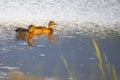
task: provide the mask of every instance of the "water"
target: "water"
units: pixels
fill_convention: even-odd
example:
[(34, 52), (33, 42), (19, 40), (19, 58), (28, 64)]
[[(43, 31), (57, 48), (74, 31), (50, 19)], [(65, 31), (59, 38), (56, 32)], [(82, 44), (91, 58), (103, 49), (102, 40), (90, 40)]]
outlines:
[[(119, 61), (119, 56), (120, 49), (119, 51), (120, 43), (120, 38), (118, 32), (113, 32), (115, 31), (108, 30), (108, 32), (96, 34), (98, 33), (92, 32), (88, 30), (88, 34), (85, 34), (87, 33), (83, 31), (83, 32), (76, 30), (70, 31), (72, 30), (62, 30), (58, 28), (56, 28), (61, 26), (57, 26), (54, 30), (56, 31), (52, 34), (52, 35), (54, 39), (51, 43), (50, 39), (49, 41), (47, 36), (35, 36), (33, 39), (34, 45), (30, 47), (27, 40), (20, 40), (15, 38), (15, 35), (14, 28), (10, 30), (6, 30), (8, 31), (2, 35), (6, 35), (5, 36), (1, 36), (0, 43), (0, 74), (1, 80), (7, 80), (8, 75), (13, 72), (14, 73), (23, 74), (23, 76), (36, 80), (41, 78), (47, 80), (69, 80), (70, 78), (69, 73), (72, 72), (77, 78), (77, 80), (90, 80), (90, 77), (94, 77), (96, 76), (91, 73), (95, 70), (97, 70), (93, 68), (96, 67), (99, 72), (99, 68), (95, 65), (98, 60), (94, 53), (94, 49), (92, 41), (92, 38), (94, 38), (98, 44), (100, 48), (101, 54), (104, 60), (104, 54), (105, 55), (106, 55), (110, 64), (115, 66), (115, 70), (116, 69), (118, 74), (120, 74), (120, 69), (119, 71), (120, 65), (118, 61)], [(69, 64), (70, 71), (66, 68), (62, 58), (61, 57), (62, 55), (67, 62), (68, 66)], [(63, 32), (61, 31), (65, 31), (65, 33)], [(97, 72), (93, 73), (96, 74), (96, 73)], [(104, 61), (102, 62), (105, 63)], [(99, 76), (101, 75), (96, 75)]]
[[(106, 65), (104, 58), (105, 54), (107, 58), (111, 65), (114, 65), (117, 73), (119, 76), (120, 72), (119, 55), (120, 49), (119, 51), (120, 43), (120, 14), (119, 16), (120, 10), (120, 0), (90, 0), (92, 1), (86, 0), (60, 0), (62, 1), (54, 0), (56, 1), (50, 0), (43, 0), (45, 1), (37, 0), (30, 0), (32, 1), (26, 0), (22, 1), (10, 0), (4, 0), (0, 2), (0, 57), (0, 80), (14, 80), (10, 78), (10, 74), (14, 74), (20, 76), (20, 78), (27, 78), (31, 80), (69, 80), (73, 78), (69, 75), (71, 74), (75, 75), (76, 80), (102, 80), (98, 77), (101, 77), (101, 73), (96, 63), (98, 62), (97, 58), (94, 53), (95, 50), (92, 42), (92, 38), (95, 39), (100, 49), (103, 60), (103, 64)], [(28, 46), (30, 45), (27, 40), (22, 40), (16, 39), (14, 30), (18, 27), (28, 28), (28, 26), (32, 24), (37, 25), (47, 25), (50, 20), (54, 20), (58, 25), (54, 28), (54, 32), (52, 35), (52, 41), (46, 36), (35, 36), (32, 40), (34, 46)], [(104, 72), (107, 72), (106, 68)], [(96, 75), (98, 78), (100, 79), (96, 79)], [(63, 62), (66, 61), (67, 63)], [(68, 67), (65, 66), (68, 65)], [(109, 76), (106, 77), (109, 78)], [(24, 79), (19, 79), (22, 80)]]
[(0, 23), (1, 27), (0, 28), (0, 33), (3, 33), (1, 28), (6, 26), (10, 26), (6, 28), (9, 29), (16, 27), (26, 27), (27, 29), (27, 26), (32, 24), (37, 25), (45, 25), (51, 20), (53, 20), (58, 23), (61, 27), (59, 27), (59, 29), (63, 29), (63, 27), (67, 27), (64, 29), (76, 29), (81, 30), (81, 29), (87, 32), (89, 30), (83, 29), (85, 28), (90, 29), (95, 27), (99, 27), (101, 32), (102, 31), (107, 30), (106, 28), (112, 28), (112, 30), (117, 31), (119, 34), (120, 30), (119, 26), (120, 24), (120, 14), (119, 16), (120, 10), (120, 1), (118, 0), (98, 0), (100, 1), (94, 0), (90, 0), (92, 1), (86, 0), (60, 0), (62, 1), (54, 0), (56, 1), (50, 0), (43, 0), (45, 1), (39, 0), (30, 0), (32, 1), (26, 0), (21, 1), (11, 0), (1, 0), (0, 3)]
[(1, 0), (0, 3), (0, 9), (1, 11), (0, 16), (0, 20), (1, 24), (5, 24), (6, 22), (10, 24), (30, 24), (30, 23), (39, 24), (43, 21), (47, 21), (51, 20), (60, 21), (64, 22), (65, 21), (73, 23), (90, 22), (95, 22), (100, 23), (101, 21), (103, 25), (104, 22), (111, 22), (109, 23), (119, 22), (120, 20), (120, 14), (119, 16), (120, 10), (120, 1), (118, 0), (98, 0), (100, 1), (94, 0), (90, 0), (92, 1), (86, 0), (60, 0), (62, 1), (57, 0), (53, 1), (54, 0), (43, 0), (45, 1), (39, 0), (30, 0), (32, 1), (26, 0), (21, 1), (11, 0)]

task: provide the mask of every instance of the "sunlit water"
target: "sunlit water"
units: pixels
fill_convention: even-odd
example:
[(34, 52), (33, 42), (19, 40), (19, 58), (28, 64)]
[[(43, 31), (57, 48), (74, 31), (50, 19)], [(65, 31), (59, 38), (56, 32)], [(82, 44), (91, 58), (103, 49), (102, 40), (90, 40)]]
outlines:
[[(50, 0), (43, 0), (45, 1), (37, 0), (30, 0), (32, 1), (26, 0), (22, 1), (10, 0), (1, 0), (0, 3), (0, 80), (5, 80), (9, 79), (9, 75), (11, 71), (16, 71), (26, 77), (35, 78), (32, 80), (68, 80), (73, 79), (70, 77), (70, 73), (74, 74), (77, 80), (93, 80), (97, 71), (99, 72), (97, 76), (101, 76), (100, 73), (99, 68), (95, 69), (93, 67), (98, 67), (96, 64), (98, 60), (97, 59), (94, 53), (95, 50), (92, 42), (92, 38), (95, 39), (100, 49), (102, 57), (107, 56), (108, 60), (111, 64), (115, 66), (118, 76), (120, 73), (120, 69), (119, 71), (120, 65), (119, 61), (120, 43), (120, 14), (119, 16), (120, 10), (120, 0), (91, 0), (93, 1), (85, 0), (60, 0), (62, 1), (54, 0), (56, 1)], [(55, 40), (51, 42), (46, 36), (35, 36), (33, 39), (34, 45), (30, 47), (27, 40), (20, 40), (16, 39), (15, 35), (15, 31), (16, 27), (21, 27), (28, 28), (29, 24), (40, 25), (47, 25), (50, 20), (54, 20), (58, 25), (54, 27), (53, 37)], [(63, 56), (67, 62), (69, 70), (64, 63), (64, 60), (60, 57)]]
[[(120, 65), (118, 61), (119, 61), (119, 56), (120, 48), (119, 50), (120, 44), (120, 38), (118, 32), (112, 31), (113, 30), (108, 30), (105, 32), (97, 31), (99, 32), (90, 32), (93, 30), (88, 30), (87, 33), (81, 30), (73, 30), (73, 31), (68, 29), (66, 30), (62, 30), (57, 27), (62, 27), (60, 26), (56, 26), (54, 30), (53, 36), (55, 40), (51, 43), (48, 39), (47, 36), (35, 36), (33, 39), (34, 45), (30, 47), (27, 41), (28, 40), (19, 40), (15, 38), (15, 35), (14, 28), (11, 28), (11, 30), (3, 29), (3, 33), (0, 40), (0, 76), (1, 80), (6, 80), (10, 71), (18, 71), (22, 72), (25, 76), (33, 76), (37, 78), (41, 78), (41, 77), (46, 80), (67, 80), (71, 79), (69, 75), (69, 72), (65, 66), (65, 65), (61, 57), (62, 55), (65, 58), (70, 69), (74, 74), (77, 78), (78, 80), (82, 79), (83, 80), (90, 80), (90, 77), (92, 76), (96, 77), (95, 76), (91, 74), (93, 73), (94, 69), (93, 65), (95, 65), (97, 61), (97, 59), (94, 53), (94, 49), (92, 41), (92, 38), (96, 39), (96, 41), (99, 45), (102, 57), (104, 57), (104, 53), (106, 55), (111, 65), (115, 65), (118, 74), (120, 74), (120, 69), (119, 71)], [(96, 69), (99, 71), (99, 68)], [(94, 66), (97, 67), (97, 66), (98, 65)]]

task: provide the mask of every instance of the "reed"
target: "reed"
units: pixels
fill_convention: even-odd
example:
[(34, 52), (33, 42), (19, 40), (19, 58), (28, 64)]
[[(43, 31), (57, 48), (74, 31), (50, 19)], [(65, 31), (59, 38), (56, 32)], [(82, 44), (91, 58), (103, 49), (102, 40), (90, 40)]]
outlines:
[(114, 80), (112, 78), (111, 69), (111, 65), (109, 61), (108, 60), (106, 55), (104, 55), (105, 65), (106, 65), (106, 69), (107, 73), (106, 71), (106, 77), (107, 75), (109, 80)]
[[(117, 73), (115, 66), (110, 64), (110, 62), (108, 60), (106, 55), (104, 55), (104, 58), (102, 58), (99, 47), (94, 39), (92, 39), (93, 44), (95, 49), (95, 56), (97, 57), (98, 61), (97, 63), (99, 68), (102, 75), (103, 80), (108, 80), (106, 79), (111, 80), (119, 80), (119, 75)], [(105, 62), (105, 65), (102, 63)], [(104, 67), (105, 66), (107, 67)], [(106, 72), (105, 73), (105, 71), (106, 71)]]
[(118, 80), (118, 76), (114, 65), (112, 65), (112, 69), (113, 77), (114, 80)]
[(92, 39), (95, 50), (95, 54), (98, 60), (98, 63), (97, 63), (101, 72), (103, 80), (104, 79), (105, 80), (106, 79), (104, 70), (103, 63), (100, 51), (98, 46), (95, 40), (93, 39)]
[(71, 80), (78, 80), (77, 77), (74, 76), (74, 75), (69, 67), (69, 66), (66, 60), (62, 54), (61, 57), (61, 58), (64, 64), (64, 65), (68, 72), (70, 79)]

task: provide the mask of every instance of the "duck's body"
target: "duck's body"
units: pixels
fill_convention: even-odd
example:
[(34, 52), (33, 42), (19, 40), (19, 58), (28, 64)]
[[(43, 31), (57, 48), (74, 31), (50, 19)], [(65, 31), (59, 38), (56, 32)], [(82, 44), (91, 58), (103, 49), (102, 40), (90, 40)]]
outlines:
[(45, 34), (49, 34), (53, 33), (53, 29), (52, 28), (55, 24), (56, 26), (56, 23), (52, 21), (50, 21), (48, 25), (48, 27), (42, 26), (38, 26), (30, 25), (28, 30), (30, 31), (28, 32), (32, 32), (37, 35)]
[(21, 40), (27, 40), (29, 45), (31, 46), (35, 44), (34, 43), (32, 39), (35, 35), (33, 33), (26, 31), (22, 30), (24, 31), (17, 31), (15, 37), (16, 35), (16, 39)]

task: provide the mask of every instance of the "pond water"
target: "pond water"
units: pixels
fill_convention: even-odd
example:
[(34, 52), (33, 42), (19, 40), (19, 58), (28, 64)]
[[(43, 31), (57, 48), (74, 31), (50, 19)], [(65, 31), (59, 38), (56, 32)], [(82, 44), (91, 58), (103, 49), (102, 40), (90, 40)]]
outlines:
[[(120, 51), (120, 0), (0, 0), (0, 80), (120, 80), (120, 65), (119, 61)], [(28, 28), (28, 26), (32, 24), (35, 25), (47, 25), (48, 21), (52, 21), (51, 20), (55, 21), (58, 25), (54, 29), (54, 34), (50, 35), (43, 36), (43, 35), (36, 36), (31, 39), (25, 39), (25, 36), (17, 35), (15, 32), (16, 27)]]
[[(107, 31), (101, 32), (91, 32), (93, 29), (85, 31), (84, 33), (83, 29), (79, 30), (65, 29), (67, 30), (61, 29), (58, 28), (61, 26), (57, 27), (56, 27), (54, 32), (52, 35), (52, 41), (49, 40), (47, 36), (35, 36), (32, 40), (34, 44), (30, 46), (27, 40), (16, 39), (14, 29), (13, 27), (7, 29), (7, 27), (1, 27), (0, 50), (0, 80), (14, 80), (17, 76), (18, 80), (25, 80), (23, 79), (30, 80), (101, 80), (102, 76), (101, 71), (97, 63), (99, 63), (98, 59), (95, 54), (95, 49), (92, 41), (93, 37), (99, 47), (103, 62), (103, 67), (107, 66), (105, 65), (107, 64), (104, 59), (104, 55), (106, 56), (111, 68), (112, 68), (113, 64), (117, 74), (120, 75), (120, 65), (119, 61), (120, 51), (120, 37), (118, 33), (119, 32), (112, 31), (107, 29)], [(104, 69), (105, 76), (106, 74), (106, 79), (110, 79), (108, 74), (107, 72), (107, 68)], [(112, 74), (112, 69), (110, 73)], [(114, 78), (113, 76), (111, 79)]]

